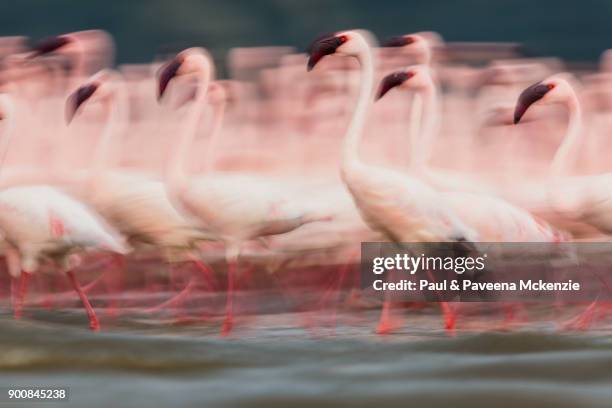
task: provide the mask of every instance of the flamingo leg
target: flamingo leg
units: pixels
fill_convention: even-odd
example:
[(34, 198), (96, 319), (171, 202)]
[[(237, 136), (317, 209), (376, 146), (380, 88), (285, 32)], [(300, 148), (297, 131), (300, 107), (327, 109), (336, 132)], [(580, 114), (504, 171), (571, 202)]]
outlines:
[(237, 259), (233, 259), (228, 263), (227, 282), (226, 309), (225, 318), (222, 326), (221, 333), (222, 336), (226, 336), (230, 334), (233, 328), (234, 318), (234, 295), (235, 275), (238, 269), (238, 263)]
[(211, 267), (200, 259), (191, 253), (188, 254), (188, 255), (193, 263), (199, 271), (201, 271), (204, 278), (212, 291), (219, 286), (219, 285), (216, 279), (213, 271)]
[(579, 315), (572, 319), (563, 323), (562, 328), (566, 330), (585, 330), (589, 328), (595, 318), (598, 307), (598, 300), (596, 299)]
[[(191, 276), (186, 286), (176, 295), (167, 300), (162, 303), (147, 310), (149, 312), (156, 312), (164, 308), (175, 307), (185, 300), (191, 293), (196, 288), (197, 276)], [(206, 284), (212, 291), (217, 287), (217, 283), (213, 275), (212, 269), (206, 264), (201, 261), (191, 254), (189, 254), (192, 263), (196, 268), (198, 270), (202, 272)], [(174, 281), (175, 274), (171, 267), (170, 275)], [(176, 287), (175, 282), (171, 286)]]
[(456, 314), (448, 302), (439, 302), (439, 304), (443, 313), (445, 325), (445, 329), (449, 335), (455, 335), (456, 318)]
[(150, 313), (157, 312), (162, 309), (174, 307), (178, 305), (186, 299), (191, 293), (196, 285), (195, 278), (191, 278), (187, 284), (177, 295), (173, 296), (169, 299), (158, 305), (148, 309), (147, 312)]
[(120, 312), (120, 301), (119, 296), (123, 291), (123, 281), (125, 265), (125, 258), (121, 255), (113, 255), (113, 262), (115, 267), (112, 274), (107, 273), (103, 274), (105, 287), (108, 295), (110, 295), (111, 299), (107, 307), (106, 311), (109, 316), (118, 316)]
[(332, 307), (332, 310), (329, 317), (329, 320), (332, 327), (336, 327), (337, 310), (337, 306), (340, 299), (342, 289), (345, 280), (350, 270), (351, 264), (349, 261), (340, 268), (339, 276), (334, 285), (334, 287), (329, 289), (327, 294), (324, 295), (321, 302), (321, 307), (324, 307), (328, 297), (331, 297), (332, 292), (335, 295)]
[(67, 275), (74, 289), (79, 296), (83, 305), (86, 310), (89, 320), (89, 326), (92, 331), (100, 331), (100, 326), (96, 314), (87, 297), (85, 293), (78, 282), (72, 270), (66, 272), (66, 276)]
[[(401, 326), (401, 322), (397, 318), (393, 316), (392, 311), (392, 305), (391, 294), (389, 291), (385, 291), (384, 296), (383, 306), (380, 317), (379, 322), (377, 326), (376, 333), (382, 335), (391, 333), (392, 331)], [(395, 272), (393, 269), (390, 273), (390, 280), (393, 281), (395, 276)]]
[[(453, 335), (455, 334), (455, 328), (456, 324), (457, 316), (455, 312), (448, 302), (440, 300), (439, 304), (443, 314), (445, 326), (445, 330), (446, 330), (448, 334)], [(429, 278), (432, 282), (436, 282), (435, 278), (430, 270), (428, 270), (427, 274)], [(437, 292), (438, 298), (441, 295)]]
[(22, 270), (20, 278), (20, 284), (18, 292), (16, 301), (14, 307), (14, 318), (18, 320), (21, 319), (22, 315), (23, 306), (24, 304), (27, 291), (32, 274)]

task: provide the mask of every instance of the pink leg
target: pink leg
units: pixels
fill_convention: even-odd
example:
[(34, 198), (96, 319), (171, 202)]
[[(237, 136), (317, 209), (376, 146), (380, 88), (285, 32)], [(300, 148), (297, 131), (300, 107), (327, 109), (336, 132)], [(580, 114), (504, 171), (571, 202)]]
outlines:
[(379, 334), (387, 334), (391, 332), (392, 326), (390, 322), (391, 318), (390, 317), (390, 309), (391, 307), (389, 299), (384, 299), (383, 307), (379, 321), (376, 331)]
[(73, 287), (79, 296), (83, 305), (86, 310), (89, 320), (89, 326), (92, 331), (100, 331), (100, 326), (97, 317), (94, 310), (89, 301), (86, 295), (82, 289), (75, 276), (73, 271), (67, 271), (66, 273)]
[(448, 302), (439, 302), (441, 308), (444, 316), (445, 328), (448, 334), (453, 335), (455, 334), (456, 314)]
[(579, 315), (571, 320), (567, 321), (562, 325), (563, 329), (568, 330), (585, 330), (589, 328), (595, 317), (599, 301), (595, 300)]
[(29, 283), (31, 277), (31, 273), (22, 270), (20, 280), (20, 285), (18, 294), (14, 308), (14, 318), (18, 320), (22, 318), (22, 311), (26, 296)]
[(233, 308), (234, 294), (234, 283), (235, 275), (237, 272), (238, 267), (238, 263), (237, 259), (234, 259), (228, 263), (227, 284), (226, 313), (224, 322), (221, 331), (221, 335), (225, 336), (229, 335), (233, 328), (234, 314)]
[(16, 303), (17, 296), (18, 290), (18, 279), (11, 276), (10, 281), (10, 301), (13, 308)]
[(114, 267), (111, 274), (102, 274), (105, 276), (104, 281), (107, 293), (111, 298), (106, 310), (107, 315), (117, 317), (120, 312), (120, 302), (119, 297), (123, 292), (123, 281), (125, 266), (125, 258), (121, 255), (114, 255), (113, 258)]
[[(392, 317), (392, 302), (390, 298), (391, 295), (387, 290), (384, 294), (385, 297), (381, 314), (378, 325), (376, 331), (377, 334), (388, 334), (397, 328), (401, 326), (401, 322), (396, 318)], [(394, 269), (390, 273), (390, 281), (394, 281), (395, 273)]]
[[(449, 334), (453, 335), (455, 334), (454, 329), (455, 331), (456, 319), (456, 314), (449, 304), (448, 302), (440, 301), (439, 302), (440, 307), (443, 313), (445, 325), (445, 329)], [(429, 278), (432, 282), (436, 282), (436, 280), (432, 273), (428, 269), (427, 274)]]
[(208, 265), (192, 254), (189, 254), (189, 256), (195, 266), (202, 272), (203, 276), (211, 290), (215, 290), (219, 286), (213, 271)]
[[(349, 271), (351, 266), (350, 262), (343, 265), (339, 273), (339, 277), (333, 288), (330, 288), (328, 293), (334, 293), (335, 295), (334, 303), (332, 306), (332, 310), (330, 314), (330, 321), (333, 328), (336, 324), (337, 311), (337, 307), (344, 282)], [(323, 302), (328, 297), (327, 293), (322, 300)]]
[(193, 290), (195, 286), (195, 280), (193, 277), (181, 291), (180, 293), (172, 297), (166, 301), (158, 305), (148, 309), (147, 312), (151, 313), (156, 312), (162, 309), (174, 307), (178, 305), (183, 302), (185, 298), (189, 296)]

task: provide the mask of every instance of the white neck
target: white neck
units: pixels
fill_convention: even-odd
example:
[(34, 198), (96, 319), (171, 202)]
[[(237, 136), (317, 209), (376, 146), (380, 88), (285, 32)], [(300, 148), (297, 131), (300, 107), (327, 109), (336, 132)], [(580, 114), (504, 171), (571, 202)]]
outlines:
[(422, 101), (422, 114), (419, 119), (421, 123), (420, 130), (420, 134), (415, 135), (411, 133), (411, 168), (417, 171), (426, 170), (430, 159), (433, 146), (438, 129), (438, 123), (437, 119), (439, 115), (439, 110), (437, 92), (435, 85), (429, 82), (426, 87), (418, 93)]
[(569, 114), (569, 119), (567, 132), (561, 144), (557, 150), (551, 164), (550, 171), (551, 176), (555, 177), (567, 175), (571, 171), (575, 161), (580, 139), (580, 134), (582, 131), (582, 125), (583, 117), (580, 102), (576, 94), (572, 94), (567, 103)]
[(220, 131), (224, 116), (226, 101), (221, 101), (215, 105), (213, 111), (211, 132), (207, 149), (204, 155), (204, 172), (207, 173), (211, 172), (214, 168), (220, 136)]
[(209, 82), (209, 75), (204, 68), (199, 74), (197, 94), (180, 132), (179, 139), (173, 146), (167, 165), (166, 172), (166, 181), (169, 186), (180, 191), (185, 187), (187, 180), (184, 163), (185, 159), (188, 155), (197, 131), (199, 120), (205, 105), (206, 96)]
[(4, 123), (5, 128), (3, 133), (0, 137), (0, 173), (4, 166), (5, 162), (13, 135), (14, 135), (16, 110), (13, 102), (7, 100), (3, 105), (5, 118)]
[(361, 77), (358, 100), (354, 109), (350, 124), (345, 135), (343, 149), (342, 160), (341, 164), (343, 169), (347, 169), (352, 165), (360, 162), (358, 151), (359, 145), (371, 103), (372, 103), (372, 98), (374, 75), (373, 59), (371, 51), (368, 46), (364, 44), (363, 50), (357, 57), (360, 63), (361, 73)]
[(127, 112), (128, 106), (125, 93), (120, 86), (116, 91), (111, 100), (106, 101), (106, 108), (108, 112), (106, 122), (103, 130), (97, 143), (92, 163), (92, 169), (90, 175), (91, 180), (95, 180), (105, 175), (111, 165), (111, 157), (113, 142), (122, 133), (123, 127), (127, 118)]

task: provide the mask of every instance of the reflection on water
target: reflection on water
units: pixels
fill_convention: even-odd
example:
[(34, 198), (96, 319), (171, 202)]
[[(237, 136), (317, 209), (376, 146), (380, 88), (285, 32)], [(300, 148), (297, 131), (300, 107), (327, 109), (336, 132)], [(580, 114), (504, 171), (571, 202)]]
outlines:
[[(449, 337), (442, 331), (438, 312), (433, 309), (405, 314), (405, 327), (402, 333), (382, 338), (372, 334), (372, 324), (377, 318), (377, 311), (364, 311), (358, 316), (339, 314), (338, 327), (309, 332), (301, 327), (304, 316), (298, 314), (266, 315), (251, 319), (238, 330), (233, 338), (223, 339), (217, 335), (218, 324), (193, 323), (179, 325), (132, 316), (106, 321), (105, 332), (97, 334), (86, 331), (79, 311), (52, 312), (32, 311), (29, 321), (14, 322), (6, 310), (0, 317), (0, 386), (53, 385), (70, 387), (70, 406), (104, 407), (237, 406), (285, 407), (306, 406), (335, 406), (341, 403), (357, 406), (412, 406), (495, 407), (539, 406), (575, 407), (580, 406), (609, 407), (612, 400), (612, 339), (609, 328), (601, 327), (586, 333), (562, 334), (549, 324), (537, 323), (509, 332), (483, 332), (476, 329), (459, 331), (457, 336)], [(49, 408), (57, 404), (45, 403)]]

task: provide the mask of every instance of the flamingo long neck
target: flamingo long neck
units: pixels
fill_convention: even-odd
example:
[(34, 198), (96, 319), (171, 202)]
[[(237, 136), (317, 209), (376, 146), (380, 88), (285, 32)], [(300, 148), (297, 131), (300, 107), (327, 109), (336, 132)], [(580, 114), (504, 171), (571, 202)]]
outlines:
[(369, 47), (365, 46), (363, 51), (358, 56), (361, 69), (361, 77), (358, 100), (355, 108), (347, 131), (345, 135), (341, 167), (345, 171), (354, 165), (360, 163), (358, 150), (367, 116), (372, 100), (374, 73), (373, 58)]
[(211, 172), (214, 168), (218, 148), (220, 137), (220, 132), (223, 121), (225, 110), (226, 101), (222, 101), (214, 106), (211, 132), (207, 149), (204, 155), (204, 172), (207, 173)]
[(121, 86), (112, 99), (107, 102), (108, 116), (103, 130), (96, 146), (91, 168), (90, 179), (94, 181), (104, 177), (112, 164), (112, 151), (113, 143), (122, 132), (126, 119), (128, 106), (127, 101), (127, 96)]
[(555, 177), (564, 176), (571, 170), (576, 158), (577, 149), (579, 145), (583, 119), (582, 111), (579, 98), (573, 93), (567, 104), (569, 115), (569, 119), (567, 132), (561, 144), (557, 150), (551, 164), (550, 171), (551, 176)]
[(5, 111), (4, 113), (6, 117), (4, 121), (5, 123), (5, 128), (3, 133), (0, 138), (0, 173), (4, 166), (6, 158), (15, 129), (15, 121), (16, 111), (15, 107), (13, 103), (5, 103), (4, 109)]
[(416, 135), (411, 131), (411, 168), (415, 171), (422, 171), (426, 170), (431, 157), (432, 150), (438, 130), (439, 105), (438, 101), (437, 90), (433, 83), (429, 83), (418, 95), (422, 101), (422, 114), (420, 118), (421, 124), (420, 129), (420, 133)]
[(189, 153), (197, 132), (197, 127), (204, 108), (209, 80), (209, 76), (203, 69), (200, 74), (199, 83), (195, 101), (193, 103), (186, 119), (180, 133), (179, 139), (174, 146), (169, 159), (166, 171), (166, 182), (173, 188), (179, 191), (183, 189), (188, 182), (184, 162)]

